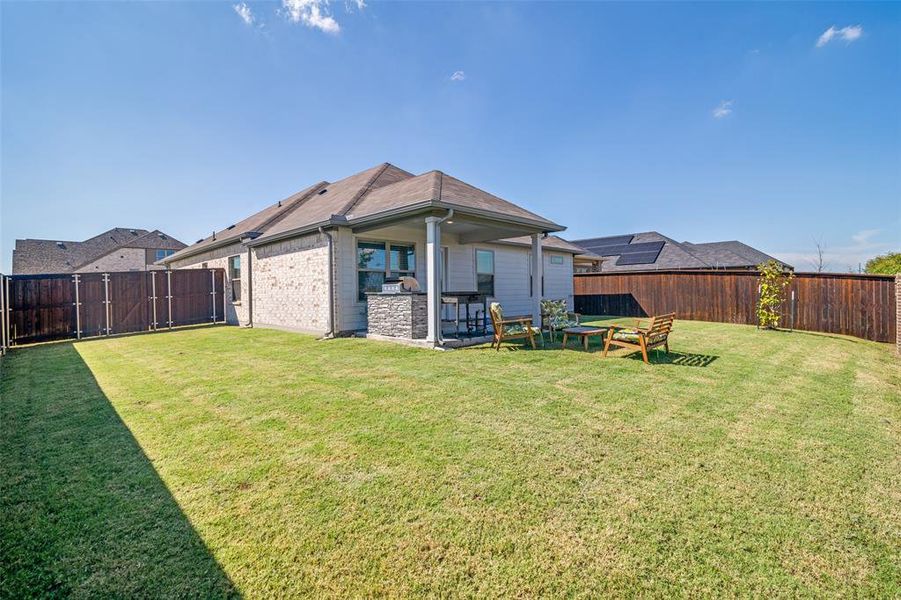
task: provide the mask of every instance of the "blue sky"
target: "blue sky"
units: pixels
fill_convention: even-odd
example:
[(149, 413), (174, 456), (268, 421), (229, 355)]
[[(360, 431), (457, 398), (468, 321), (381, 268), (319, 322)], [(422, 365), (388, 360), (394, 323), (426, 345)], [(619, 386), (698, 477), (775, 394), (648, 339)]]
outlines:
[(114, 226), (159, 228), (189, 243), (320, 179), (334, 180), (387, 160), (415, 173), (438, 168), (570, 227), (564, 235), (574, 238), (652, 230), (693, 242), (739, 239), (808, 270), (815, 239), (823, 241), (832, 270), (845, 270), (872, 255), (901, 247), (901, 4), (830, 4), (396, 3), (289, 0), (282, 2), (2, 3), (1, 270), (8, 272), (15, 237), (82, 239)]

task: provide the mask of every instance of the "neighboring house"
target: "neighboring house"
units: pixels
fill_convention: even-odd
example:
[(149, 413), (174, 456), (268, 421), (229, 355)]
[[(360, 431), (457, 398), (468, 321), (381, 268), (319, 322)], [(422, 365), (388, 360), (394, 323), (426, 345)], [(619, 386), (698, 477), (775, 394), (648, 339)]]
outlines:
[(17, 239), (13, 252), (12, 265), (12, 274), (46, 274), (121, 271), (140, 271), (162, 268), (153, 264), (179, 250), (185, 248), (185, 244), (158, 230), (150, 231), (140, 229), (114, 228), (84, 241), (69, 241), (38, 239)]
[(172, 268), (226, 267), (232, 302), (227, 316), (232, 323), (273, 326), (317, 333), (338, 333), (365, 330), (367, 323), (367, 292), (377, 292), (388, 277), (413, 276), (428, 295), (428, 341), (435, 342), (440, 328), (440, 291), (482, 291), (501, 302), (507, 314), (537, 314), (543, 281), (544, 297), (565, 299), (571, 307), (573, 297), (573, 255), (584, 251), (548, 233), (565, 229), (554, 222), (439, 171), (415, 175), (386, 163), (332, 183), (322, 181), (162, 260)]
[(786, 270), (793, 270), (793, 267), (739, 241), (731, 241), (703, 243), (678, 242), (657, 232), (640, 233), (576, 240), (569, 242), (587, 251), (576, 262), (576, 272), (630, 272), (656, 270), (684, 270), (727, 269), (754, 270), (760, 263), (770, 260), (777, 260)]

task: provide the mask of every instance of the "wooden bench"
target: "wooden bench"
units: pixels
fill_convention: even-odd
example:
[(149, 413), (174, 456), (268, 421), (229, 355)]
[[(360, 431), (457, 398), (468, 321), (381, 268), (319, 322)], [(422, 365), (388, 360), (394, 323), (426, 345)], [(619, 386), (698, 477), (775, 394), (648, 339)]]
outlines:
[(639, 321), (637, 326), (632, 327), (621, 325), (611, 325), (604, 346), (603, 356), (605, 357), (611, 345), (641, 351), (644, 362), (649, 363), (647, 350), (663, 346), (667, 353), (669, 352), (668, 343), (668, 336), (672, 329), (675, 313), (671, 313), (664, 315), (652, 317), (646, 327), (642, 325), (643, 321)]

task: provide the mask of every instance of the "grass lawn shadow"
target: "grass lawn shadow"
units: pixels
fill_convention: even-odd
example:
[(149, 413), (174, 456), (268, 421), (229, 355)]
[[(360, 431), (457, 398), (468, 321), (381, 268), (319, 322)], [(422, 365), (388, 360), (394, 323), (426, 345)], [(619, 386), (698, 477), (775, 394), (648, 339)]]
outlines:
[(86, 596), (149, 597), (237, 597), (238, 592), (170, 493), (139, 444), (109, 402), (72, 343), (15, 350), (4, 358), (0, 370), (2, 433), (0, 440), (0, 474), (2, 478), (0, 540), (0, 597)]
[[(650, 364), (670, 364), (678, 366), (697, 367), (707, 367), (720, 357), (719, 356), (671, 351), (667, 353), (662, 350), (655, 350), (648, 351), (648, 356)], [(641, 361), (642, 357), (640, 351), (635, 351), (627, 355), (621, 355), (620, 358), (627, 358)]]

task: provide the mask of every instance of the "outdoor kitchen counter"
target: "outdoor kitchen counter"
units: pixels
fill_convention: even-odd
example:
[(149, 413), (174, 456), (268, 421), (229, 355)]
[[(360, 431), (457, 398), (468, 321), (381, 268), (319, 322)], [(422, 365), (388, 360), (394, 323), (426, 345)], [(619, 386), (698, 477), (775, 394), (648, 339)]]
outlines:
[(423, 292), (402, 292), (398, 293), (384, 292), (368, 292), (367, 297), (367, 308), (368, 324), (367, 329), (369, 334), (410, 339), (425, 339), (427, 334), (427, 294)]

